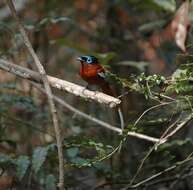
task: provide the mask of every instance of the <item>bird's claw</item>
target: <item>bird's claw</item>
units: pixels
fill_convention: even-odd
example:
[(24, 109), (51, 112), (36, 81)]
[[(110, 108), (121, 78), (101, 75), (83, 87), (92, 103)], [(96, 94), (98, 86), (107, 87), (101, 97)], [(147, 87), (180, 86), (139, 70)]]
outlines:
[(85, 91), (88, 90), (89, 90), (89, 85), (88, 85), (83, 89), (82, 93), (85, 94), (86, 94)]

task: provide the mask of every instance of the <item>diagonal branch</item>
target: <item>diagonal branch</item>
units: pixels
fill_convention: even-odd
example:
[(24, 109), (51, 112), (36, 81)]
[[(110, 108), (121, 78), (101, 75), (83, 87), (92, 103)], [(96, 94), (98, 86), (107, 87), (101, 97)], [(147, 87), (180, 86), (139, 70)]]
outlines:
[(42, 65), (31, 44), (23, 26), (22, 25), (16, 11), (15, 6), (12, 0), (6, 0), (8, 6), (9, 6), (11, 13), (14, 18), (16, 22), (23, 39), (23, 41), (36, 66), (39, 72), (45, 88), (48, 99), (48, 101), (52, 118), (55, 131), (56, 138), (58, 151), (59, 167), (59, 185), (58, 183), (59, 190), (63, 190), (64, 188), (64, 165), (63, 167), (64, 162), (63, 153), (62, 142), (57, 114), (56, 108), (54, 103), (52, 93), (48, 80), (46, 73), (43, 66)]
[[(60, 90), (64, 90), (65, 91), (89, 100), (93, 100), (99, 102), (99, 103), (107, 105), (112, 108), (120, 104), (122, 102), (118, 99), (100, 92), (91, 91), (86, 89), (83, 87), (73, 83), (63, 80), (51, 76), (47, 76), (48, 81), (50, 85), (51, 86)], [(36, 72), (26, 68), (9, 62), (9, 61), (2, 59), (0, 59), (0, 69), (7, 71), (14, 74), (18, 76), (29, 80), (34, 81), (38, 83), (42, 83), (41, 77), (40, 77), (39, 73)]]
[(167, 135), (168, 131), (176, 125), (176, 124), (179, 120), (179, 119), (167, 128), (161, 136), (160, 138), (160, 142), (155, 143), (154, 145), (148, 152), (142, 160), (134, 176), (129, 184), (123, 188), (121, 189), (123, 190), (127, 190), (132, 184), (135, 180), (142, 168), (145, 162), (150, 155), (153, 151), (154, 150), (156, 150), (158, 146), (167, 140), (168, 140), (168, 138), (175, 134), (175, 133), (187, 124), (192, 118), (192, 114), (191, 114), (186, 118), (185, 118), (183, 122), (181, 122), (178, 126), (177, 124), (177, 128), (172, 131), (172, 132)]
[[(39, 74), (38, 73), (28, 69), (11, 63), (5, 60), (1, 59), (0, 60), (0, 69), (11, 73), (22, 78), (27, 79), (33, 83), (38, 89), (45, 93), (45, 90), (44, 90), (37, 85), (36, 83), (41, 83)], [(82, 117), (95, 123), (108, 129), (118, 133), (121, 134), (122, 132), (123, 131), (119, 128), (113, 126), (96, 118), (86, 114), (73, 107), (63, 100), (55, 96), (53, 96), (54, 100), (71, 111)], [(152, 137), (142, 134), (134, 132), (127, 132), (128, 137), (129, 136), (132, 136), (136, 138), (143, 139), (152, 142), (159, 142), (159, 139), (154, 137)], [(70, 86), (72, 83), (58, 79), (64, 83), (69, 84), (66, 86), (61, 87), (64, 89), (67, 88), (67, 89), (72, 88), (74, 92), (75, 90), (74, 88)], [(57, 82), (55, 83), (50, 83), (50, 84), (56, 87), (59, 86)], [(103, 103), (107, 102), (107, 99), (100, 99), (104, 102)], [(50, 78), (54, 78), (55, 77), (52, 77), (48, 76), (48, 81)], [(76, 85), (80, 88), (84, 89), (83, 87)], [(86, 90), (87, 91), (90, 93), (92, 93), (92, 91)], [(57, 78), (54, 79), (56, 80)], [(104, 93), (99, 93), (102, 94)]]
[[(41, 83), (39, 74), (38, 73), (28, 69), (11, 63), (5, 60), (1, 59), (0, 60), (0, 69), (11, 73), (17, 76), (22, 78), (27, 79), (33, 83), (33, 85), (41, 91), (45, 93), (45, 90), (41, 88), (38, 84)], [(107, 123), (80, 111), (72, 106), (68, 104), (68, 103), (61, 99), (56, 96), (53, 96), (53, 98), (56, 102), (65, 107), (76, 114), (99, 125), (120, 134), (122, 133), (122, 130), (121, 129), (111, 125)], [(127, 135), (130, 136), (148, 141), (153, 142), (153, 143), (160, 142), (160, 139), (142, 134), (134, 132), (127, 132)], [(63, 83), (70, 84), (70, 85), (66, 86), (67, 89), (71, 88), (70, 83), (66, 81), (63, 81)], [(58, 86), (58, 85), (57, 81), (55, 84), (51, 83), (50, 84), (54, 86)], [(48, 80), (51, 78), (55, 78), (53, 77), (48, 76)], [(107, 102), (106, 100), (107, 99), (102, 99), (104, 104), (104, 100)], [(92, 93), (92, 91), (86, 90), (87, 91), (91, 93)], [(84, 88), (80, 86), (79, 87), (79, 88), (83, 88), (84, 91)], [(61, 81), (63, 80), (59, 79), (57, 79)], [(76, 90), (72, 88), (74, 91)]]
[[(122, 134), (122, 130), (121, 129), (107, 123), (98, 119), (83, 112), (75, 108), (66, 102), (62, 99), (54, 95), (53, 96), (54, 100), (60, 105), (67, 108), (68, 109), (72, 112), (76, 113), (75, 114), (80, 116), (86, 119), (103, 127), (107, 129), (111, 130), (120, 134)], [(140, 133), (134, 132), (127, 132), (127, 136), (129, 136), (144, 140), (149, 141), (155, 143), (161, 143), (161, 140), (157, 138), (145, 135)], [(38, 85), (36, 83), (32, 82), (33, 85), (42, 92), (45, 93), (45, 90)], [(163, 140), (162, 142), (164, 142)]]
[(145, 179), (136, 184), (133, 185), (127, 188), (128, 189), (132, 189), (137, 188), (145, 184), (150, 181), (151, 181), (160, 176), (171, 171), (184, 164), (188, 162), (193, 160), (193, 152), (189, 154), (186, 159), (183, 160), (175, 163), (175, 164), (165, 169), (164, 170), (157, 173), (153, 175), (152, 176)]

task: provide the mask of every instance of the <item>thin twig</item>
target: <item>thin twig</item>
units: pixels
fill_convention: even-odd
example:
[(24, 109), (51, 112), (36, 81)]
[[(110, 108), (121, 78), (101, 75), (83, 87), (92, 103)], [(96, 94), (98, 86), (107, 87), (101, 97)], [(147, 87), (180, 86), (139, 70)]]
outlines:
[(120, 121), (120, 125), (123, 133), (123, 131), (125, 126), (123, 115), (123, 113), (120, 107), (118, 107), (118, 113)]
[[(54, 95), (53, 96), (54, 100), (62, 106), (68, 109), (77, 115), (78, 115), (84, 118), (101, 126), (118, 133), (121, 134), (122, 132), (122, 130), (121, 129), (111, 125), (107, 123), (89, 115), (77, 109), (70, 105), (62, 99)], [(153, 137), (152, 137), (142, 134), (134, 132), (128, 132), (127, 135), (130, 136), (141, 139), (155, 143), (160, 141), (158, 140), (160, 139)], [(45, 91), (44, 89), (40, 87), (41, 86), (35, 83), (30, 81), (32, 84), (42, 92), (45, 93)]]
[(151, 107), (144, 111), (140, 116), (141, 117), (137, 117), (139, 118), (135, 121), (134, 126), (136, 126), (143, 116), (150, 111), (156, 108), (163, 106), (168, 105), (175, 102), (177, 100), (174, 100), (174, 101), (162, 103)]
[(154, 144), (153, 148), (152, 146), (151, 148), (142, 160), (134, 176), (131, 180), (129, 184), (121, 190), (126, 190), (128, 187), (132, 185), (132, 184), (135, 180), (142, 168), (144, 164), (147, 159), (151, 154), (153, 151), (157, 149), (157, 147), (168, 139), (166, 135), (170, 129), (174, 127), (174, 126), (177, 122), (180, 119), (178, 118), (174, 124), (171, 124), (163, 133), (160, 138), (160, 141)]
[(151, 93), (159, 97), (161, 97), (167, 99), (171, 101), (175, 101), (175, 99), (166, 95), (157, 93), (155, 92), (153, 92)]
[(181, 123), (179, 125), (177, 128), (167, 135), (166, 135), (170, 129), (174, 127), (174, 126), (179, 120), (180, 119), (175, 120), (177, 121), (173, 123), (175, 124), (171, 124), (164, 132), (161, 136), (160, 138), (160, 142), (155, 143), (154, 145), (148, 152), (142, 160), (134, 176), (131, 180), (129, 184), (123, 188), (121, 189), (123, 190), (127, 190), (132, 184), (135, 180), (142, 168), (145, 162), (152, 152), (157, 149), (157, 148), (161, 143), (162, 145), (162, 141), (164, 142), (170, 137), (173, 135), (180, 129), (184, 126), (192, 119), (192, 115), (188, 115), (190, 116), (188, 117)]
[(193, 175), (193, 165), (191, 165), (187, 166), (182, 172), (179, 172), (181, 173), (177, 175), (177, 179), (175, 180), (171, 183), (170, 184), (168, 189), (171, 190), (173, 190), (178, 183), (182, 180), (187, 178), (188, 177)]
[(167, 139), (172, 136), (183, 127), (191, 120), (192, 120), (193, 117), (192, 114), (189, 115), (183, 120), (184, 121), (179, 124), (177, 124), (177, 127), (170, 133), (166, 136), (163, 138)]
[[(170, 178), (161, 179), (156, 181), (151, 182), (153, 183), (148, 183), (160, 176), (173, 170), (177, 168), (177, 167), (182, 165), (193, 160), (193, 153), (192, 153), (188, 155), (186, 159), (175, 163), (174, 165), (167, 168), (162, 171), (155, 174), (150, 177), (147, 178), (143, 180), (138, 183), (131, 186), (128, 186), (127, 189), (134, 189), (138, 188), (142, 186), (146, 186), (144, 187), (150, 186), (155, 184), (160, 183), (171, 181), (178, 179), (179, 179), (180, 175), (177, 175)], [(119, 185), (127, 184), (128, 182), (128, 181), (106, 182), (105, 180), (105, 182), (94, 187), (92, 190), (97, 190), (95, 189), (103, 188), (105, 186), (113, 184), (121, 184)], [(192, 175), (192, 172), (190, 175), (184, 176), (183, 176), (184, 178)]]
[(188, 155), (188, 156), (185, 160), (177, 162), (177, 163), (172, 166), (169, 167), (162, 171), (157, 173), (157, 174), (152, 175), (151, 177), (147, 178), (144, 180), (143, 180), (140, 182), (127, 188), (127, 189), (138, 188), (138, 187), (143, 185), (148, 182), (166, 173), (173, 170), (177, 167), (181, 165), (185, 164), (185, 163), (190, 161), (193, 160), (193, 151), (192, 153)]
[[(171, 184), (175, 183), (180, 182), (178, 181), (185, 180), (187, 178), (192, 176), (193, 174), (193, 172), (189, 172), (191, 173), (185, 174), (181, 176), (178, 174), (174, 176), (160, 179), (157, 180), (152, 182), (147, 181), (137, 186), (137, 184), (129, 187), (128, 189), (135, 189), (141, 186), (144, 187), (145, 187), (146, 190), (148, 186), (149, 187), (153, 185), (155, 186), (156, 184), (163, 183), (169, 183), (174, 182)], [(117, 185), (117, 184), (121, 185), (126, 184), (129, 182), (127, 181), (116, 181), (118, 182), (114, 181), (116, 182), (105, 182), (94, 187), (92, 190), (95, 190), (103, 188), (104, 186), (108, 186), (113, 184)], [(169, 170), (164, 173), (161, 174), (164, 174), (176, 168), (172, 167), (171, 170)], [(169, 188), (169, 189), (173, 190), (174, 188), (173, 187)], [(187, 161), (187, 162), (192, 160), (193, 159)], [(155, 176), (156, 178), (159, 176)], [(154, 179), (154, 178), (150, 180), (150, 181)]]
[(64, 190), (64, 164), (63, 151), (60, 131), (56, 108), (53, 100), (52, 93), (47, 77), (46, 73), (43, 66), (42, 65), (31, 44), (23, 26), (22, 25), (16, 11), (15, 6), (12, 0), (8, 0), (6, 1), (11, 11), (11, 13), (14, 18), (15, 19), (23, 39), (23, 41), (27, 49), (32, 57), (35, 64), (39, 72), (45, 88), (48, 99), (48, 101), (52, 118), (55, 131), (56, 138), (58, 151), (59, 167), (59, 182), (58, 186), (60, 190)]
[[(17, 12), (21, 12), (25, 7), (25, 5), (30, 1), (26, 0), (19, 0), (18, 2), (17, 0), (16, 8)], [(1, 20), (5, 19), (4, 20), (9, 17), (10, 17), (10, 13), (7, 11), (7, 7), (4, 7), (4, 6), (0, 8), (0, 20)]]

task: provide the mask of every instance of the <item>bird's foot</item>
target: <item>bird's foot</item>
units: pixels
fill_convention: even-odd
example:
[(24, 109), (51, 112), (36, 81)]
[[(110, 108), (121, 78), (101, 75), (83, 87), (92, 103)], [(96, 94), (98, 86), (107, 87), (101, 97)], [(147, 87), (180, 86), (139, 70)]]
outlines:
[(85, 94), (87, 94), (85, 92), (86, 90), (90, 90), (89, 87), (89, 85), (88, 85), (83, 89), (82, 93)]

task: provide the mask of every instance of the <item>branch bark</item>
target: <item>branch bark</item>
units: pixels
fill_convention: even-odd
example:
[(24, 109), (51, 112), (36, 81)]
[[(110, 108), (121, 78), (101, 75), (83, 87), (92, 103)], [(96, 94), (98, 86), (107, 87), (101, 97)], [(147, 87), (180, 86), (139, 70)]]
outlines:
[[(17, 0), (16, 4), (15, 4), (17, 12), (19, 12), (23, 10), (24, 8), (25, 10), (25, 5), (30, 1), (27, 0)], [(7, 9), (7, 7), (2, 6), (4, 7), (0, 8), (0, 19), (2, 20), (7, 18), (10, 17), (10, 13)]]
[[(28, 69), (11, 63), (5, 60), (1, 59), (0, 60), (0, 69), (11, 73), (22, 78), (27, 79), (32, 82), (34, 86), (44, 93), (46, 93), (44, 89), (37, 85), (42, 82), (38, 73)], [(61, 99), (56, 96), (53, 95), (53, 98), (56, 102), (65, 107), (76, 114), (101, 126), (118, 133), (121, 134), (122, 132), (122, 130), (105, 122), (100, 120), (85, 113), (84, 113), (70, 105), (68, 103)], [(134, 132), (128, 132), (127, 135), (130, 136), (148, 141), (155, 143), (160, 142), (160, 139), (142, 134)], [(64, 88), (71, 88), (71, 83), (58, 79), (59, 80), (63, 81), (62, 82), (62, 83), (66, 83), (67, 82), (68, 85)], [(48, 81), (50, 78), (54, 78), (55, 77), (52, 77), (48, 76)], [(56, 82), (54, 85), (54, 86), (58, 86)], [(81, 88), (84, 90), (84, 88), (80, 86), (78, 87)], [(51, 83), (50, 83), (51, 85), (53, 84)], [(91, 93), (93, 92), (91, 91), (90, 91)], [(56, 80), (57, 78), (54, 79)]]
[[(81, 97), (88, 100), (93, 100), (102, 104), (108, 105), (108, 106), (112, 108), (118, 106), (121, 102), (120, 100), (114, 97), (104, 94), (104, 93), (92, 91), (85, 89), (85, 87), (63, 80), (51, 76), (47, 76), (48, 81), (50, 85), (51, 86), (60, 90), (64, 90), (65, 91)], [(0, 59), (0, 69), (7, 71), (16, 75), (23, 78), (39, 83), (42, 83), (41, 77), (40, 77), (39, 73), (36, 72), (31, 70), (17, 65), (9, 62), (9, 61), (2, 59)]]
[[(53, 96), (54, 100), (60, 105), (68, 109), (76, 114), (101, 126), (108, 129), (118, 133), (121, 134), (122, 134), (122, 129), (116, 127), (98, 119), (83, 112), (82, 112), (79, 110), (70, 105), (66, 102), (60, 98), (54, 95)], [(148, 136), (140, 133), (132, 132), (127, 132), (127, 135), (133, 137), (148, 141), (155, 143), (161, 142), (160, 141), (160, 139), (153, 137)], [(36, 83), (32, 82), (33, 85), (42, 92), (45, 93), (45, 90), (38, 85)]]
[(12, 15), (15, 20), (23, 39), (24, 45), (25, 43), (26, 48), (33, 59), (34, 62), (40, 74), (41, 79), (43, 82), (44, 88), (45, 88), (48, 99), (48, 101), (52, 118), (55, 131), (56, 138), (58, 151), (59, 167), (59, 185), (58, 183), (59, 190), (64, 190), (64, 161), (62, 144), (62, 140), (60, 132), (59, 121), (58, 123), (57, 113), (53, 98), (52, 93), (48, 80), (46, 73), (43, 66), (42, 65), (31, 44), (23, 26), (22, 25), (16, 11), (15, 6), (12, 0), (6, 0), (7, 4), (8, 5)]

